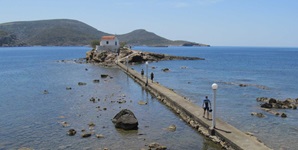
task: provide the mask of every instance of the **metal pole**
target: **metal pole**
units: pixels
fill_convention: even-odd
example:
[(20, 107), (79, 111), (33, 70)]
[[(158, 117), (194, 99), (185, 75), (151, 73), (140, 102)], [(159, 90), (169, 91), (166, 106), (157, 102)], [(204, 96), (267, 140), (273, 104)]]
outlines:
[(118, 52), (117, 55), (117, 63), (118, 65), (119, 54)]
[(146, 82), (145, 86), (149, 85), (148, 84), (148, 62), (146, 62)]
[(216, 126), (216, 121), (215, 123), (216, 115), (216, 89), (213, 89), (214, 93), (213, 101), (213, 105), (212, 118), (212, 130), (214, 130)]
[(126, 61), (127, 71), (128, 73), (128, 56), (126, 56)]

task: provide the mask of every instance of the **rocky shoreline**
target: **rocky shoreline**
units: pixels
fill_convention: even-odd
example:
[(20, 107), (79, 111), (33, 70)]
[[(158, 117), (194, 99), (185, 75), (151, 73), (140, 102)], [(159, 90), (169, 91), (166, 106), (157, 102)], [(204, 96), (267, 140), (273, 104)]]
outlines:
[(119, 53), (115, 53), (110, 51), (102, 50), (104, 51), (97, 51), (94, 49), (91, 50), (86, 53), (86, 62), (88, 63), (92, 63), (101, 65), (106, 66), (115, 66), (118, 61), (118, 59), (120, 63), (124, 63), (125, 60), (126, 62), (126, 57), (129, 64), (130, 63), (136, 64), (139, 63), (144, 63), (147, 61), (151, 62), (155, 61), (174, 60), (204, 60), (204, 58), (195, 57), (175, 56), (170, 55), (162, 54), (147, 52), (140, 51), (127, 48), (120, 48)]

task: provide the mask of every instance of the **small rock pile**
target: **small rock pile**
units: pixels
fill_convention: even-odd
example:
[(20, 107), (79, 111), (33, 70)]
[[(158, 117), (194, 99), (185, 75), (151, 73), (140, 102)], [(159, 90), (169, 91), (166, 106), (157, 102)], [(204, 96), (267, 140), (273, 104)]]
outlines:
[[(263, 102), (260, 105), (261, 108), (267, 112), (271, 113), (272, 114), (277, 116), (281, 116), (282, 118), (286, 118), (287, 116), (287, 114), (283, 112), (278, 112), (275, 110), (273, 109), (297, 109), (298, 102), (298, 98), (294, 99), (288, 98), (285, 100), (284, 101), (273, 98), (263, 97), (258, 97), (256, 100), (259, 102)], [(251, 114), (252, 116), (256, 116), (260, 118), (262, 118), (266, 116), (262, 113), (260, 113), (252, 112)]]
[(267, 108), (284, 109), (297, 109), (298, 102), (298, 98), (294, 99), (288, 98), (285, 100), (284, 101), (273, 98), (261, 97), (260, 97), (256, 99), (259, 102), (264, 102), (261, 105), (262, 108)]

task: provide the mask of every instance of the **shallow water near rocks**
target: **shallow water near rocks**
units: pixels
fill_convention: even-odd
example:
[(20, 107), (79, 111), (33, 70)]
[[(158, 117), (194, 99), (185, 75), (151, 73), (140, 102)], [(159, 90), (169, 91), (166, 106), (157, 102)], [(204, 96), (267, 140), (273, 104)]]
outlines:
[[(205, 60), (193, 61), (171, 61), (149, 62), (148, 72), (154, 72), (156, 81), (184, 96), (191, 101), (201, 107), (204, 98), (207, 94), (212, 102), (213, 92), (210, 86), (214, 83), (218, 84), (216, 103), (217, 118), (218, 117), (244, 132), (250, 132), (271, 148), (276, 149), (297, 149), (298, 125), (298, 121), (297, 110), (289, 109), (277, 109), (278, 112), (287, 114), (287, 118), (282, 118), (265, 111), (260, 108), (261, 103), (256, 101), (256, 97), (271, 97), (283, 100), (287, 98), (298, 98), (298, 80), (297, 76), (298, 72), (298, 48), (268, 47), (169, 47), (165, 48), (159, 47), (134, 47), (134, 49), (145, 51), (182, 56), (192, 56), (205, 58)], [(130, 66), (139, 72), (143, 68), (147, 68), (144, 64)], [(251, 115), (252, 112), (264, 113), (265, 117), (259, 118)], [(170, 68), (169, 72), (163, 72), (162, 68)], [(249, 86), (243, 87), (238, 85), (244, 84)]]
[[(148, 148), (149, 143), (156, 142), (169, 148), (167, 149), (218, 149), (221, 148), (203, 137), (178, 117), (169, 109), (148, 93), (124, 73), (120, 70), (116, 68), (104, 68), (90, 64), (76, 64), (71, 61), (61, 62), (57, 62), (60, 60), (69, 60), (84, 57), (86, 51), (91, 49), (87, 47), (24, 47), (22, 48), (0, 48), (0, 82), (2, 85), (0, 88), (0, 135), (0, 149), (17, 149), (23, 147), (34, 149), (102, 149), (106, 147), (110, 149), (133, 149)], [(129, 109), (133, 111), (139, 122), (139, 129), (134, 131), (126, 131), (115, 128), (111, 120), (121, 109)], [(78, 132), (73, 136), (68, 136), (66, 132), (70, 129), (74, 129)], [(174, 123), (177, 130), (173, 132), (165, 129)], [(87, 138), (81, 138), (81, 134), (92, 132), (92, 136)], [(101, 78), (100, 74), (109, 74), (108, 78)], [(148, 105), (139, 105), (138, 101), (145, 101)], [(104, 138), (97, 138), (95, 134), (102, 134)], [(96, 79), (100, 79), (99, 84), (92, 81)], [(95, 123), (94, 127), (90, 128), (88, 124)], [(95, 102), (89, 101), (92, 97), (96, 98)], [(79, 81), (87, 84), (78, 86)], [(126, 102), (119, 104), (120, 100), (125, 100)], [(63, 127), (65, 121), (67, 125)], [(48, 93), (44, 94), (45, 89)]]

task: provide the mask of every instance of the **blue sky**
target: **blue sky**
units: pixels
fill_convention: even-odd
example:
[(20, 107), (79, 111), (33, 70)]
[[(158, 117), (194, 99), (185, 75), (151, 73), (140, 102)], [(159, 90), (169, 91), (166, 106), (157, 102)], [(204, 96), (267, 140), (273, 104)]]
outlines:
[(101, 31), (113, 34), (122, 34), (130, 32), (137, 29), (145, 29), (149, 31), (171, 40), (185, 40), (213, 45), (214, 46), (259, 46), (288, 47), (298, 47), (298, 0), (112, 0), (47, 0), (0, 0), (1, 7), (0, 12), (0, 23), (19, 21), (25, 21), (51, 19), (73, 19), (81, 21), (92, 26)]

